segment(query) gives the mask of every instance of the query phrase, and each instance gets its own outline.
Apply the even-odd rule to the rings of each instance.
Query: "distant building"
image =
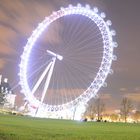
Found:
[[[11,90],[11,88],[8,82],[8,79],[6,78],[5,77],[2,81],[2,75],[0,75],[0,94],[4,94],[5,101],[3,107],[6,108],[13,108],[15,104],[15,100],[16,96]]]

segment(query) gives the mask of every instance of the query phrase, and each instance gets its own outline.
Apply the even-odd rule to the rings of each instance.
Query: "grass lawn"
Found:
[[[140,124],[133,124],[115,123],[111,123],[91,122],[83,122],[64,120],[44,119],[33,118],[27,117],[12,116],[4,115],[0,115],[0,140],[140,140]]]

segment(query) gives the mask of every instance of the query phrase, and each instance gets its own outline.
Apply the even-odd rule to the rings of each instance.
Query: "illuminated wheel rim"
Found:
[[[61,17],[67,16],[70,15],[80,15],[88,18],[96,24],[102,36],[103,42],[103,52],[102,61],[99,68],[97,73],[94,79],[91,83],[89,87],[80,95],[73,100],[69,102],[62,104],[58,105],[42,104],[42,106],[45,106],[46,111],[59,111],[64,109],[68,109],[76,105],[77,104],[83,104],[87,103],[90,99],[96,96],[99,90],[104,83],[106,79],[108,74],[113,70],[109,69],[111,68],[112,60],[113,60],[117,59],[115,55],[113,55],[113,51],[114,47],[117,47],[117,43],[113,41],[113,36],[115,35],[115,31],[114,30],[110,30],[111,22],[110,20],[105,21],[104,19],[105,17],[105,13],[99,13],[97,8],[96,7],[92,9],[87,5],[84,7],[79,4],[75,6],[70,5],[70,6],[66,8],[62,8],[58,11],[57,12],[53,12],[53,14],[43,20],[33,32],[31,36],[30,36],[26,45],[24,48],[23,54],[21,55],[20,70],[19,75],[20,79],[20,83],[22,90],[22,94],[23,92],[30,104],[31,104],[37,107],[40,105],[40,101],[36,99],[34,95],[31,94],[31,90],[28,84],[27,75],[27,70],[29,58],[30,54],[35,43],[44,30],[53,22]]]

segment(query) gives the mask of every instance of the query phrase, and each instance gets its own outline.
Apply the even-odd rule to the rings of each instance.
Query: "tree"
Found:
[[[89,118],[94,118],[95,117],[94,106],[94,99],[91,99],[88,103],[85,113],[85,115],[91,117]]]
[[[3,105],[4,103],[4,93],[3,95],[0,91],[0,105]]]
[[[102,113],[103,113],[105,109],[105,105],[100,98],[96,98],[98,99],[91,99],[88,104],[89,104],[87,108],[86,114],[90,116],[91,118],[95,118],[96,115],[97,117],[97,121],[103,120],[102,119]]]
[[[5,78],[3,82],[0,82],[0,105],[4,107],[5,106],[11,106],[10,102],[7,100],[11,100],[11,96],[7,96],[12,93],[11,88],[8,82],[6,81],[9,80]]]
[[[140,111],[140,103],[138,103],[137,107],[137,111]]]
[[[117,114],[111,114],[110,117],[111,121],[114,121],[112,122],[117,121],[118,121],[119,117]]]
[[[125,97],[122,99],[120,112],[122,117],[123,117],[124,121],[127,122],[127,119],[129,114],[132,110],[133,106],[130,99],[129,99]]]
[[[140,120],[140,111],[136,111],[133,115],[133,119],[137,122],[139,122]]]
[[[96,107],[95,105],[95,111],[97,114],[98,120],[101,120],[102,118],[102,114],[105,110],[105,105],[99,97],[95,102]]]
[[[0,105],[3,106],[6,100],[6,97],[5,99],[6,95],[5,92],[1,86],[0,87]]]

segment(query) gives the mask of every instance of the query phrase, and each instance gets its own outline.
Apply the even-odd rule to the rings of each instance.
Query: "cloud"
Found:
[[[6,61],[2,59],[0,59],[0,70],[3,69],[6,63]]]
[[[0,46],[0,54],[4,54],[9,55],[16,53],[15,52],[14,48],[12,48],[12,39],[13,41],[16,35],[16,33],[12,30],[9,28],[4,27],[6,26],[0,25],[0,32],[1,30],[0,39],[0,43],[1,41]]]
[[[122,88],[124,87],[120,88],[121,93],[122,92],[126,92],[127,90],[127,88]]]
[[[106,93],[102,94],[104,93],[100,94],[99,93],[100,98],[104,100],[108,100],[112,98],[111,95],[112,94]]]
[[[43,21],[47,15],[48,17],[52,12],[54,8],[55,4],[53,7],[53,2],[50,3],[42,1],[36,1],[32,2],[30,1],[28,2],[16,0],[15,1],[14,3],[10,1],[6,0],[4,2],[0,2],[0,31],[1,29],[0,40],[1,43],[0,48],[0,53],[3,54],[14,54],[17,47],[16,45],[18,44],[22,44],[19,42],[21,41],[20,39],[26,38],[26,40],[29,38],[32,33],[33,30],[35,30],[39,23]],[[52,42],[56,43],[60,41],[60,38],[58,34],[57,35],[55,30],[51,30],[48,34],[47,39]],[[57,24],[57,29],[61,29],[60,24]],[[42,39],[45,38],[43,35]],[[26,44],[26,43],[27,42],[23,43]],[[15,3],[16,1],[16,5]]]
[[[53,7],[50,3],[44,4],[43,3],[45,2],[36,2],[38,1],[30,2],[25,2],[24,0],[18,1],[20,0],[14,0],[14,2],[7,0],[4,1],[0,1],[0,46],[0,57],[1,55],[0,62],[0,69],[3,69],[4,71],[5,66],[10,59],[12,60],[15,59],[20,52],[18,51],[21,51],[21,47],[23,47],[23,44],[26,44],[26,42],[21,41],[26,38],[26,41],[32,32],[37,26],[39,22],[40,22],[53,11]],[[12,56],[13,58],[10,57]]]
[[[135,87],[134,91],[136,92],[140,92],[140,87]]]
[[[15,42],[19,42],[18,38],[20,35],[22,39],[25,36],[26,39],[30,36],[33,30],[37,27],[38,23],[42,21],[45,17],[50,15],[54,10],[56,11],[62,6],[66,7],[67,5],[71,3],[75,5],[76,3],[77,5],[78,1],[76,2],[62,1],[58,4],[59,3],[55,0],[41,1],[43,0],[37,1],[32,1],[32,0],[27,2],[23,0],[19,1],[20,0],[14,0],[14,2],[8,0],[4,0],[6,1],[0,2],[0,31],[1,29],[0,40],[1,43],[0,48],[0,53],[3,54],[13,54],[17,51],[14,50],[15,46]],[[58,31],[52,30],[48,35],[48,40],[51,42],[57,43],[62,40],[61,39],[58,34],[55,33]],[[61,30],[63,27],[58,22],[57,27],[57,29]],[[96,0],[94,0],[94,2],[95,4],[104,5],[103,3],[99,2]],[[90,0],[86,3],[92,4],[93,2],[93,1]],[[86,2],[82,2],[82,4],[84,3]]]
[[[123,96],[126,97],[134,101],[139,102],[140,102],[140,93],[129,93]]]
[[[4,18],[0,20],[7,22],[14,28],[21,33],[26,34],[33,30],[38,24],[40,22],[47,16],[51,14],[54,8],[53,9],[52,3],[48,3],[35,1],[34,2],[28,1],[29,2],[16,0],[16,4],[10,1],[8,1],[8,6],[6,2],[4,2],[2,3],[3,9],[2,13]]]

